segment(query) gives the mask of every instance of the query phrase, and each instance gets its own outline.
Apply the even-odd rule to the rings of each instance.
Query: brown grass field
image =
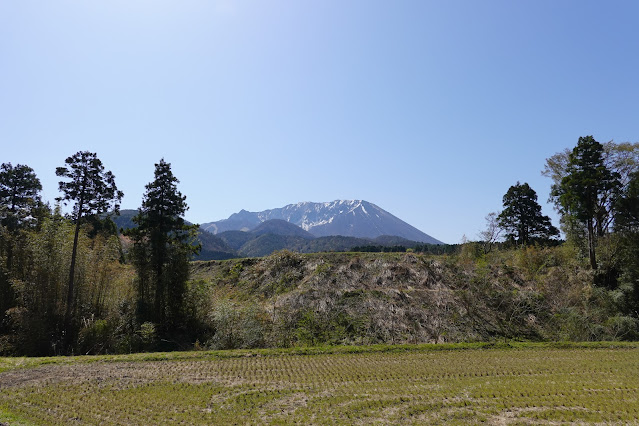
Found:
[[[491,345],[485,344],[302,348],[287,350],[266,350],[168,353],[113,356],[41,358],[0,358],[0,423],[11,424],[372,424],[541,424],[588,423],[639,424],[639,344],[600,343],[576,345],[531,344]]]

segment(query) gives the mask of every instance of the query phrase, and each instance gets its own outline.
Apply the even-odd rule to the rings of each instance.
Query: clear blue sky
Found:
[[[241,209],[258,211],[297,202],[360,198],[374,203],[438,239],[450,243],[476,238],[487,213],[502,209],[501,196],[517,181],[529,183],[537,192],[545,214],[557,217],[546,202],[551,182],[540,174],[547,156],[575,145],[579,136],[592,135],[599,141],[639,142],[639,2],[574,0],[486,1],[322,1],[138,0],[61,1],[0,0],[0,162],[24,163],[34,168],[44,186],[44,197],[51,202],[58,195],[55,168],[80,149],[96,152],[125,194],[122,208],[137,208],[154,166],[163,157],[170,163],[190,206],[186,218],[199,223],[222,219]]]

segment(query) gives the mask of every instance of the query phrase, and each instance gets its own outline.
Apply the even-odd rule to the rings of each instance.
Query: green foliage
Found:
[[[618,174],[620,183],[622,189],[626,187],[631,179],[632,174],[635,173],[639,164],[639,143],[616,143],[612,141],[602,144],[603,150],[602,157],[604,166],[610,171]],[[569,174],[569,164],[574,151],[569,148],[548,158],[542,174],[552,179],[553,183],[553,187],[560,187],[562,180]],[[615,197],[611,193],[601,198],[607,202],[601,206],[600,213],[603,215],[614,212]],[[557,194],[551,194],[551,199],[556,203],[558,208],[562,209],[558,203]],[[565,224],[564,232],[568,233],[572,231],[570,224]],[[615,191],[618,188],[610,188]],[[583,139],[588,139],[593,137],[587,137]]]
[[[403,246],[390,246],[370,245],[365,246],[358,246],[354,247],[349,251],[356,252],[405,252],[409,249]]]
[[[59,190],[64,194],[56,199],[66,203],[73,202],[73,210],[72,217],[76,223],[69,273],[65,314],[65,345],[70,346],[74,336],[75,328],[71,322],[79,320],[76,314],[77,298],[75,286],[76,276],[76,263],[79,237],[82,221],[85,216],[99,215],[111,209],[117,214],[123,193],[117,189],[113,172],[105,171],[102,162],[98,159],[96,154],[86,151],[81,151],[66,159],[66,166],[56,168],[56,175],[69,180],[59,182]]]
[[[623,232],[638,233],[639,231],[639,170],[630,175],[629,181],[625,189],[621,195],[616,201],[615,207],[617,212],[615,225],[615,229]]]
[[[80,353],[86,354],[93,353],[103,353],[105,349],[113,345],[112,339],[113,339],[114,330],[113,323],[103,319],[98,319],[90,318],[83,321],[83,326],[79,332],[78,345]]]
[[[638,318],[639,306],[638,274],[639,256],[637,232],[639,221],[639,171],[639,144],[609,142],[602,145],[590,137],[580,138],[577,147],[554,155],[548,159],[544,173],[553,179],[553,190],[551,196],[562,215],[562,222],[569,241],[588,255],[591,267],[598,270],[593,276],[593,283],[610,289],[618,288],[624,296],[620,306],[623,312]]]
[[[30,230],[25,235],[25,241],[16,252],[16,264],[9,281],[17,297],[15,305],[7,311],[8,340],[2,351],[33,355],[52,354],[75,350],[97,352],[112,345],[108,339],[96,346],[97,340],[107,336],[103,330],[112,326],[98,321],[107,320],[116,314],[116,304],[127,297],[130,280],[123,265],[118,262],[120,255],[120,245],[117,237],[100,235],[90,239],[88,225],[84,225],[77,242],[79,248],[76,263],[78,290],[76,294],[78,321],[73,323],[72,335],[78,336],[78,341],[71,341],[67,348],[63,347],[66,329],[64,318],[66,309],[67,279],[74,239],[74,224],[60,215],[58,210],[53,216],[44,219],[39,229]]]
[[[141,326],[138,332],[140,336],[142,343],[145,347],[150,347],[155,344],[157,337],[157,333],[156,328],[154,323],[148,322],[144,322]]]
[[[630,179],[626,188],[621,197],[616,201],[617,215],[615,226],[615,230],[621,235],[620,254],[621,261],[619,266],[620,272],[620,287],[625,290],[626,300],[624,301],[625,311],[631,313],[636,317],[639,317],[639,171],[630,175]]]
[[[193,244],[197,225],[186,225],[182,216],[188,208],[185,202],[186,198],[177,189],[178,180],[171,171],[170,164],[162,160],[155,165],[154,180],[147,184],[139,214],[132,219],[138,226],[129,230],[128,234],[133,238],[134,246],[130,254],[138,275],[138,312],[141,322],[153,320],[162,330],[183,323],[184,305],[184,295],[189,274],[189,260],[192,254],[196,253],[199,247]]]
[[[308,310],[303,312],[297,322],[296,335],[297,339],[302,345],[315,346],[328,342],[329,338],[328,330],[323,326],[322,322],[313,311]]]
[[[317,312],[310,310],[306,310],[300,313],[294,332],[298,344],[306,346],[316,346],[322,344],[341,344],[356,341],[361,337],[368,324],[367,320],[364,316],[354,317],[348,314],[346,309],[336,309],[326,312]]]
[[[458,251],[459,256],[458,258],[461,262],[468,263],[473,263],[477,260],[483,258],[485,253],[481,244],[477,242],[471,241],[467,241],[458,246],[459,253]]]
[[[236,231],[226,231],[216,235],[230,247],[225,248],[221,247],[217,249],[227,252],[213,252],[199,256],[198,260],[221,259],[240,256],[249,257],[261,257],[270,255],[277,251],[286,250],[302,253],[335,252],[406,252],[410,250],[421,253],[438,254],[451,253],[456,250],[455,245],[435,244],[424,244],[398,237],[386,236],[377,237],[373,240],[362,238],[339,236],[325,236],[311,239],[307,237],[298,235],[285,235],[268,233]],[[238,250],[235,256],[228,251]]]
[[[606,166],[604,159],[604,147],[591,136],[580,137],[577,145],[569,155],[565,168],[565,175],[552,188],[551,196],[563,216],[568,216],[586,229],[590,264],[593,269],[597,269],[597,264],[595,251],[597,238],[605,235],[611,225],[613,216],[611,207],[621,186],[620,180],[621,176],[617,171],[611,170]],[[575,224],[572,220],[565,224]]]
[[[102,161],[98,159],[96,154],[86,151],[80,151],[65,160],[66,166],[56,168],[56,175],[69,180],[59,182],[59,190],[64,194],[57,200],[73,203],[73,219],[79,221],[84,215],[99,214],[112,210],[116,212],[119,210],[119,202],[124,194],[116,188],[115,177],[111,171],[105,171]]]
[[[36,210],[41,203],[40,193],[42,186],[33,169],[25,165],[20,165],[12,166],[11,163],[3,163],[0,167],[0,225],[7,227],[11,232],[30,224],[37,217]]]
[[[0,256],[4,257],[5,261],[0,267],[0,335],[5,330],[7,323],[5,316],[8,309],[15,305],[15,294],[11,285],[11,278],[13,274],[15,253],[25,242],[26,230],[37,224],[38,218],[42,217],[45,209],[41,202],[40,193],[42,186],[34,171],[30,167],[18,164],[14,167],[9,163],[3,163],[0,167]],[[18,264],[22,263],[22,259],[18,259]]]
[[[259,307],[254,304],[243,306],[228,299],[221,299],[216,301],[209,315],[212,326],[215,331],[214,336],[205,344],[212,349],[227,349],[252,348],[264,346],[267,323],[264,312]]]
[[[515,186],[511,186],[503,198],[503,203],[504,209],[497,217],[499,225],[507,232],[506,237],[518,242],[517,243],[521,245],[526,245],[535,241],[545,241],[555,236],[559,235],[559,230],[552,225],[549,217],[542,214],[541,207],[537,202],[537,194],[527,183],[521,184],[518,182]]]

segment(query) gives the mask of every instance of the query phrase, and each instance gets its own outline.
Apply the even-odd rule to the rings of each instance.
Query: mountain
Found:
[[[201,225],[202,229],[215,235],[227,231],[248,231],[254,228],[267,219],[262,220],[258,218],[257,214],[249,212],[245,210],[242,210],[238,213],[232,214],[229,218],[215,222],[206,223]]]
[[[382,236],[390,236],[401,237],[408,240],[432,244],[443,244],[442,242],[419,230],[372,203],[361,200],[339,200],[331,202],[323,203],[303,202],[260,212],[250,212],[243,210],[238,213],[233,214],[227,219],[202,224],[201,228],[214,234],[234,230],[252,230],[261,223],[275,219],[286,221],[296,225],[316,237],[333,236],[337,235],[372,239]]]

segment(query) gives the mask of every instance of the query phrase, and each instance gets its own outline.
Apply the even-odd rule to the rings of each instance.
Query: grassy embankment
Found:
[[[210,349],[228,349],[258,347],[314,346],[325,344],[443,343],[516,340],[539,341],[575,341],[638,340],[639,323],[624,306],[627,294],[622,288],[610,289],[593,285],[593,274],[571,246],[495,251],[484,255],[480,248],[467,243],[458,254],[447,256],[418,255],[410,253],[320,253],[309,255],[281,252],[262,258],[193,263],[191,284],[188,298],[193,318],[199,318],[200,330],[211,330],[198,335],[199,342]]]
[[[0,358],[0,420],[12,424],[42,424],[76,422],[93,424],[232,423],[402,423],[469,423],[487,421],[491,423],[598,422],[638,422],[639,415],[639,343],[592,343],[588,344],[514,343],[508,345],[496,344],[338,346],[285,349],[158,353],[106,356],[38,358]]]

